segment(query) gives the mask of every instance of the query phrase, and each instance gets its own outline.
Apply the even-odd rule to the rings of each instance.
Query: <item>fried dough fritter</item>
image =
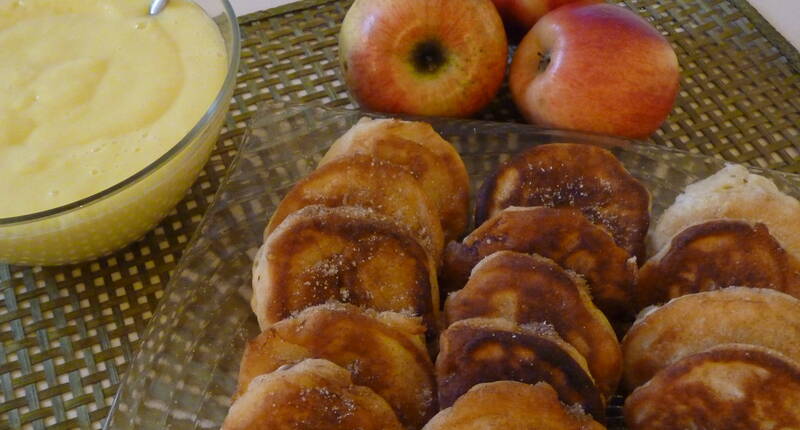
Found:
[[[441,408],[449,407],[473,386],[481,383],[508,380],[530,383],[547,382],[557,391],[561,400],[568,405],[578,404],[597,420],[604,421],[604,401],[601,393],[595,385],[585,360],[571,345],[560,339],[552,328],[544,324],[519,325],[502,318],[473,318],[455,322],[440,335],[440,349],[436,364],[439,404]]]
[[[535,146],[524,151],[499,167],[483,184],[477,195],[475,220],[478,225],[508,206],[572,207],[579,210],[592,222],[606,229],[612,236],[617,244],[642,262],[645,254],[645,236],[649,227],[650,196],[646,188],[628,172],[611,152],[597,146],[582,144],[557,143]]]
[[[623,339],[623,378],[630,391],[649,380],[656,372],[685,357],[724,343],[741,343],[757,345],[777,350],[795,361],[800,362],[800,300],[786,294],[774,290],[743,287],[731,287],[723,289],[686,295],[672,300],[663,306],[645,309]]]
[[[326,360],[309,359],[289,367],[259,376],[252,381],[247,390],[232,404],[221,430],[255,430],[259,429],[292,430],[321,429],[330,430],[401,430],[402,426],[386,401],[369,388],[353,384],[348,371]]]
[[[425,249],[402,227],[390,219],[363,208],[308,206],[290,215],[269,236],[256,255],[253,270],[253,294],[251,305],[262,329],[308,307],[332,301],[355,304],[381,311],[395,311],[423,317],[428,329],[435,330],[438,320],[439,298],[435,265]]]
[[[765,177],[751,173],[742,165],[730,164],[713,175],[688,186],[670,207],[666,209],[657,222],[649,239],[652,252],[656,252],[666,246],[674,236],[689,226],[711,220],[723,218],[747,220],[753,223],[759,222],[767,225],[771,233],[789,253],[800,259],[800,202],[796,198],[781,192],[771,180]]]
[[[440,288],[448,292],[460,289],[466,282],[473,267],[483,258],[497,251],[504,250],[538,254],[553,260],[560,265],[585,277],[597,306],[613,319],[626,317],[632,320],[633,314],[632,292],[636,279],[636,264],[627,251],[616,245],[608,232],[592,223],[577,210],[570,208],[550,208],[540,207],[511,207],[501,210],[463,239],[463,243],[450,242],[445,252]]]
[[[407,429],[418,429],[437,412],[435,397],[435,378],[433,364],[427,352],[423,337],[425,330],[419,319],[392,312],[378,312],[344,304],[326,304],[309,308],[298,314],[274,324],[248,343],[241,363],[239,377],[239,392],[244,393],[253,378],[307,358],[326,359],[350,371],[355,384],[369,387],[388,402]]]
[[[330,207],[343,206],[354,206],[365,207],[392,218],[412,232],[425,247],[438,264],[444,245],[444,238],[438,214],[417,180],[403,167],[366,155],[355,154],[337,159],[320,167],[305,178],[296,183],[283,199],[272,216],[265,232],[265,238],[291,213],[310,205],[321,205]]]
[[[556,392],[549,384],[542,382],[533,385],[511,381],[500,381],[475,385],[449,408],[441,410],[422,430],[492,430],[496,429],[509,430],[605,430],[603,426],[578,410],[567,408],[559,400]]]
[[[598,387],[607,399],[614,394],[622,373],[622,352],[615,333],[607,319],[593,304],[582,279],[566,271],[552,261],[537,255],[530,255],[507,251],[499,251],[483,259],[474,269],[467,285],[461,290],[450,295],[445,304],[445,313],[448,324],[465,319],[478,317],[491,318],[501,317],[520,324],[537,323],[549,323],[562,339],[571,344],[586,360],[589,369]]]
[[[742,344],[726,344],[684,358],[659,371],[650,382],[638,388],[627,398],[624,409],[625,419],[630,430],[668,430],[691,429],[724,430],[755,430],[800,429],[800,366],[776,351],[767,348]]]
[[[735,220],[714,220],[689,227],[674,237],[670,245],[664,248],[641,268],[635,294],[640,307],[663,302],[682,295],[732,286],[743,286],[774,289],[800,298],[800,262],[784,250],[771,235],[765,225],[760,223],[753,225],[745,221]]]
[[[321,166],[342,155],[359,153],[373,156],[406,167],[418,180],[438,211],[446,241],[455,240],[461,237],[468,223],[469,199],[469,181],[466,168],[460,156],[453,146],[439,135],[428,123],[404,121],[393,119],[375,119],[363,118],[342,136],[336,140],[320,162]]]

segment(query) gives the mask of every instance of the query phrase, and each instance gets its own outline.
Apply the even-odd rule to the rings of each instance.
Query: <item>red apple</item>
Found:
[[[354,99],[365,109],[385,112],[445,116],[469,116],[482,108],[494,97],[501,85],[507,61],[507,42],[501,18],[490,0],[356,0],[345,17],[339,37],[340,60],[347,86]]]
[[[631,11],[616,5],[592,2],[580,2],[562,6],[540,19],[518,46],[510,71],[510,86],[514,102],[528,121],[542,126],[587,131],[629,137],[645,137],[657,129],[670,112],[679,88],[679,69],[676,55],[667,40],[646,21]]]
[[[509,37],[518,40],[527,33],[540,18],[550,11],[568,3],[576,1],[577,0],[493,0],[500,14],[508,32]]]

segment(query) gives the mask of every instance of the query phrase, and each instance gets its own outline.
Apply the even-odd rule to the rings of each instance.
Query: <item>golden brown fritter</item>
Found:
[[[476,212],[476,226],[504,208],[511,206],[573,207],[579,210],[591,221],[609,231],[617,244],[643,262],[645,251],[645,237],[649,224],[650,196],[645,187],[627,171],[611,152],[593,145],[560,143],[535,146],[519,154],[499,167],[493,175],[486,179],[477,195]]]
[[[310,429],[341,430],[401,430],[402,426],[386,401],[369,388],[353,384],[349,371],[326,360],[311,359],[255,378],[244,393],[232,404],[221,430],[306,430]]]
[[[743,286],[774,289],[800,298],[800,262],[784,250],[770,234],[766,226],[759,223],[753,225],[741,220],[714,220],[689,227],[674,237],[670,245],[654,256],[641,268],[635,295],[640,307],[663,302],[682,295],[732,286]]]
[[[627,398],[624,409],[626,423],[631,430],[678,430],[682,429],[747,430],[800,429],[800,366],[778,352],[766,348],[742,344],[727,344],[683,358],[657,373],[651,381],[635,391]]]
[[[566,271],[552,261],[539,256],[506,251],[499,251],[483,259],[473,270],[469,281],[463,289],[450,295],[445,303],[445,313],[448,324],[464,319],[477,317],[494,318],[501,317],[520,324],[541,322],[551,324],[561,338],[571,344],[586,360],[589,369],[598,387],[607,399],[614,394],[622,373],[622,352],[617,338],[607,319],[593,304],[582,279]]]
[[[774,349],[800,363],[800,300],[786,294],[773,290],[742,287],[731,287],[725,289],[686,295],[675,299],[662,306],[645,309],[623,339],[623,376],[626,386],[631,390],[648,381],[655,373],[680,359],[724,343],[742,343],[762,346]]]
[[[422,430],[603,430],[606,428],[575,408],[568,408],[559,401],[556,391],[548,384],[543,382],[533,385],[511,381],[501,381],[476,385],[458,399],[451,407],[440,411]]]
[[[320,162],[323,165],[342,155],[359,153],[368,154],[405,167],[418,179],[438,211],[446,241],[459,239],[467,226],[469,195],[469,182],[466,169],[460,156],[453,146],[445,140],[427,123],[385,119],[372,120],[368,118],[363,118],[342,136],[336,140]]]
[[[433,365],[426,349],[423,337],[425,330],[419,318],[406,316],[392,312],[378,312],[344,304],[326,304],[309,308],[298,314],[274,324],[248,343],[241,364],[239,376],[239,392],[243,393],[252,379],[262,374],[271,372],[286,364],[291,364],[307,358],[326,359],[350,371],[355,384],[369,387],[388,402],[407,429],[419,429],[437,410],[435,398],[435,379]]]
[[[463,243],[451,242],[446,249],[440,282],[442,290],[448,292],[460,289],[466,282],[473,267],[483,258],[497,251],[504,250],[539,254],[585,277],[596,305],[613,319],[633,316],[632,292],[636,279],[636,263],[624,249],[616,245],[608,232],[592,223],[577,210],[569,208],[550,208],[540,207],[509,207],[497,213],[464,238]]]
[[[392,218],[412,232],[425,247],[438,264],[444,245],[444,238],[437,212],[418,182],[405,168],[370,156],[356,155],[341,157],[320,167],[305,178],[299,181],[285,196],[274,213],[265,232],[265,238],[291,213],[310,205],[321,205],[330,207],[343,206],[354,206],[365,207]]]
[[[253,294],[251,305],[262,329],[308,307],[332,301],[350,303],[381,311],[395,311],[423,317],[428,329],[435,329],[438,316],[439,300],[435,266],[431,257],[410,233],[390,219],[363,208],[308,206],[290,215],[268,237],[256,256],[253,271]]]
[[[724,218],[745,220],[753,223],[758,222],[765,224],[773,235],[789,253],[800,259],[800,202],[794,197],[781,192],[769,178],[751,173],[743,165],[729,164],[715,174],[686,187],[684,193],[678,196],[673,204],[663,212],[648,238],[654,253],[668,245],[672,237],[689,226],[711,220]]]
[[[507,380],[530,383],[545,382],[553,386],[562,401],[569,405],[577,404],[596,419],[602,421],[604,417],[604,400],[599,390],[595,385],[584,358],[568,343],[560,339],[550,326],[542,324],[519,325],[502,318],[473,318],[456,322],[440,335],[440,350],[436,363],[439,403],[441,408],[451,407],[453,402],[472,387],[481,383]]]

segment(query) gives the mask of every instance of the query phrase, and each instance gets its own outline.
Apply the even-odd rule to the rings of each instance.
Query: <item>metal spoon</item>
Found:
[[[156,15],[162,11],[166,6],[169,0],[152,0],[152,3],[150,4],[149,13],[150,16]]]

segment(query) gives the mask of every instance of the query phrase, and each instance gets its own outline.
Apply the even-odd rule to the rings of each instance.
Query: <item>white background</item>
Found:
[[[800,51],[800,0],[749,0],[752,5],[788,40]],[[267,9],[292,2],[292,0],[228,0],[232,3],[237,15],[242,15],[256,11]]]

